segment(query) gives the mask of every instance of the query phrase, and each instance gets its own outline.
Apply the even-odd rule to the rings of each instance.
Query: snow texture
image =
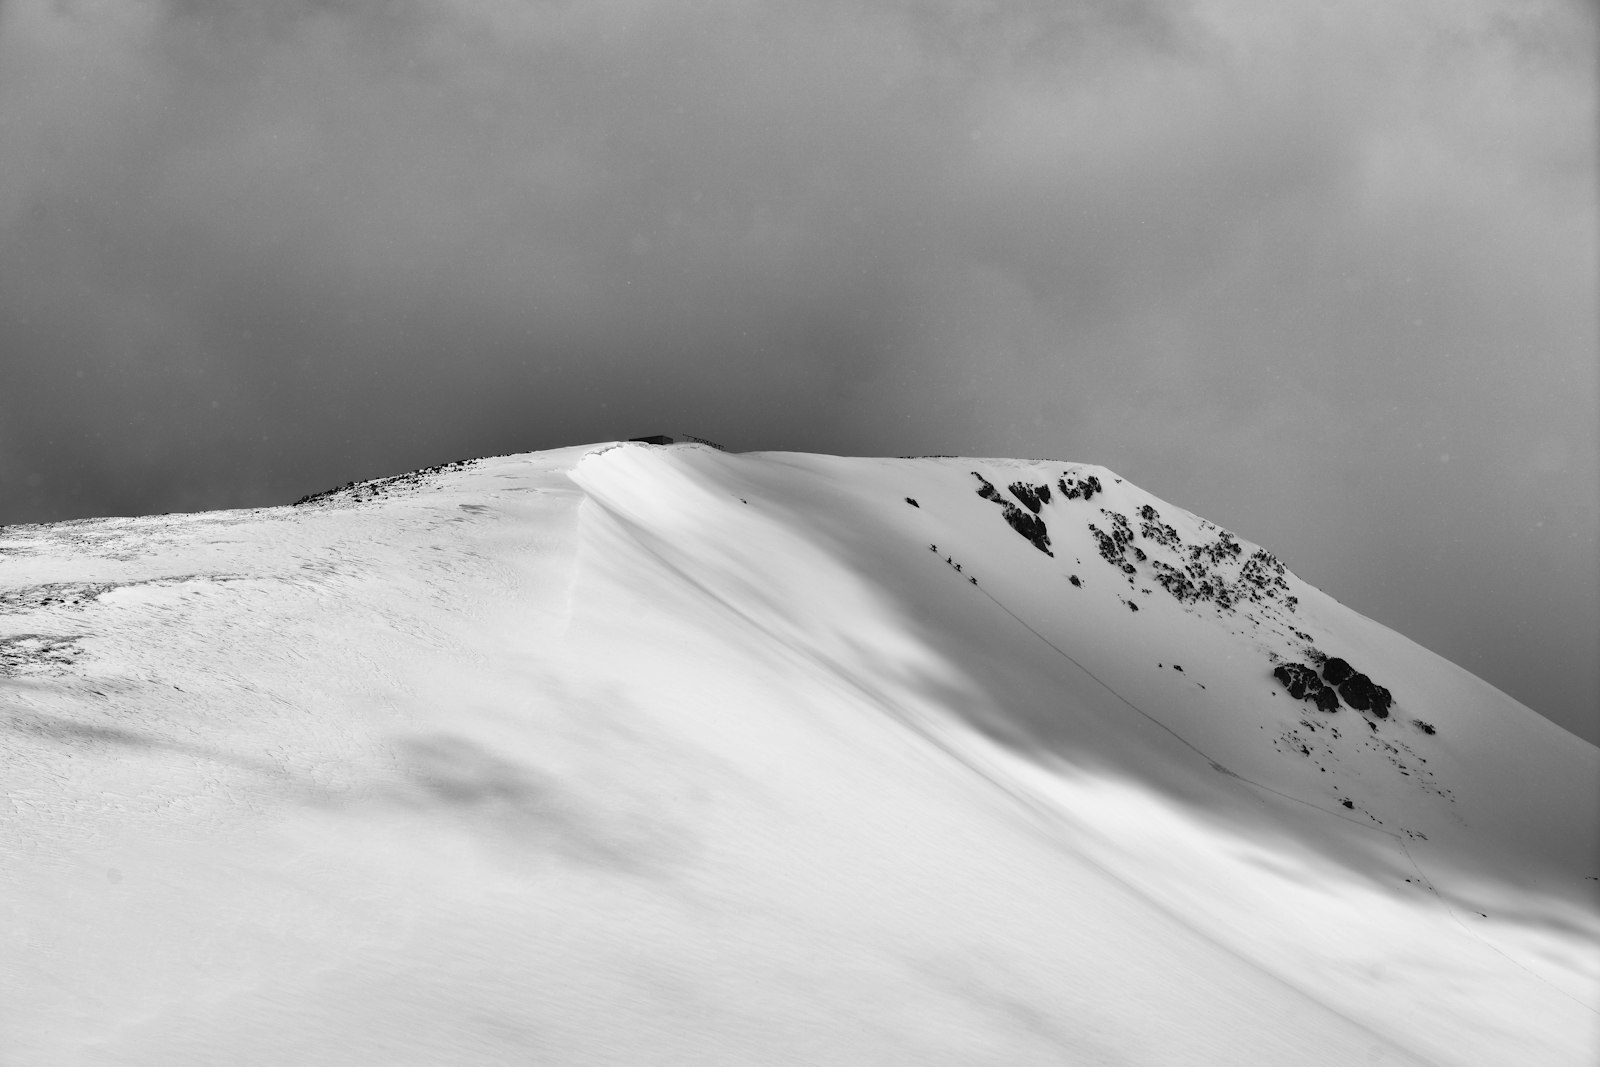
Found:
[[[608,444],[458,463],[318,494],[290,507],[0,529],[0,751],[6,778],[0,832],[0,1062],[20,1064],[1297,1064],[1586,1065],[1600,1055],[1600,753],[1464,671],[1306,585],[1269,553],[1096,467],[1045,461],[732,455],[699,445]]]

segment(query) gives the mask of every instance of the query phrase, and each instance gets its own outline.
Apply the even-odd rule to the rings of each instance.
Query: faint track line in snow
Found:
[[[1592,1014],[1600,1016],[1600,1011],[1547,980],[1473,931],[1459,916],[1446,897],[1439,893],[1412,855],[1403,838],[1396,837],[1401,850],[1418,874],[1427,890],[1440,902],[1457,926],[1471,938],[1498,955],[1542,984],[1577,1004]]]
[[[591,495],[598,511],[628,535],[636,547],[710,603],[761,632],[796,659],[848,689],[968,773],[978,777],[1028,815],[1034,832],[1053,847],[1061,847],[1062,814],[1059,808],[1012,775],[941,730],[938,720],[917,715],[865,681],[855,669],[749,612],[714,587],[685,562],[676,561],[660,546],[663,539],[646,525]],[[1151,908],[1233,960],[1368,1035],[1406,1061],[1421,1064],[1429,1062],[1391,1036],[1375,1030],[1185,919],[1168,905],[1086,853],[1074,850],[1076,858]],[[1231,773],[1174,733],[1174,737],[1226,773]]]
[[[1287,800],[1301,804],[1323,814],[1369,831],[1391,838],[1429,892],[1437,899],[1459,928],[1472,939],[1495,953],[1542,984],[1598,1016],[1600,1011],[1550,982],[1471,930],[1460,918],[1444,896],[1440,894],[1407,847],[1403,835],[1345,817],[1302,798],[1286,793],[1242,775],[1223,765],[1175,731],[1130,701],[1069,653],[1061,648],[995,597],[983,586],[973,583],[973,587],[1042,642],[1075,666],[1124,705],[1164,731],[1208,763],[1216,771]]]

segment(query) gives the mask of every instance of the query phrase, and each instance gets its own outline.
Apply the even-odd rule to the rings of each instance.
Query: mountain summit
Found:
[[[1095,466],[1050,461],[724,453],[700,444],[613,443],[458,463],[333,490],[285,507],[0,529],[0,732],[8,806],[0,826],[0,1062],[24,1064],[1426,1064],[1589,1065],[1600,1051],[1600,752],[1462,670],[1301,581],[1270,553]]]

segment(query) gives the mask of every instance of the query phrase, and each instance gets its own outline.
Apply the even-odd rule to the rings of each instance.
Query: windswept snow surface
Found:
[[[0,739],[6,802],[0,827],[0,1062],[7,1064],[1358,1064],[1585,1065],[1600,1059],[1600,753],[1470,675],[1299,581],[1263,552],[1093,466],[1012,460],[842,458],[613,444],[483,460],[332,492],[295,507],[0,529]],[[1393,694],[1388,716],[1291,698],[1272,669],[1340,658]]]

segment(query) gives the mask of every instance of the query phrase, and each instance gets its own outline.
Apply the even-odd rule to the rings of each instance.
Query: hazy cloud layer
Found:
[[[12,0],[0,7],[0,522],[285,502],[327,485],[459,457],[683,430],[747,449],[1056,456],[1097,462],[1272,547],[1306,577],[1592,738],[1597,737],[1597,389],[1594,8],[1578,0],[1285,3],[682,2]]]

